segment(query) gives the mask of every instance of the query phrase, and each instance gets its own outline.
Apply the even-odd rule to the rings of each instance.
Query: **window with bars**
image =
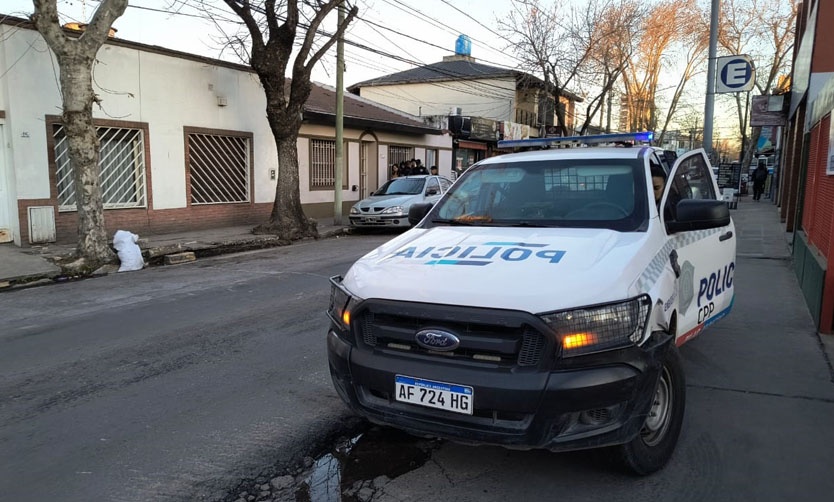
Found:
[[[249,170],[251,155],[251,140],[249,136],[186,131],[188,163],[191,192],[191,201],[193,205],[249,202]]]
[[[335,146],[336,144],[334,140],[320,139],[310,139],[310,181],[311,189],[324,189],[333,190],[335,183],[335,167],[336,159]],[[346,190],[348,181],[347,178],[348,171],[346,157],[345,162],[342,180],[342,188]]]
[[[143,129],[99,126],[96,129],[100,144],[99,151],[100,184],[105,209],[146,207],[146,174],[144,148],[144,133]],[[70,164],[68,142],[64,126],[60,124],[53,124],[53,134],[59,211],[72,211],[77,210],[73,171]]]
[[[389,152],[389,164],[399,164],[400,162],[413,160],[414,156],[414,148],[405,146],[390,145],[388,148]]]

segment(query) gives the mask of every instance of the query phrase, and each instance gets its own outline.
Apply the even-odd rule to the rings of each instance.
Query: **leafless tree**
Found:
[[[657,129],[656,99],[662,72],[667,62],[665,58],[670,47],[684,36],[683,25],[690,15],[691,9],[690,5],[695,0],[663,0],[651,6],[649,15],[644,16],[642,25],[639,30],[638,48],[623,74],[623,81],[625,89],[625,102],[630,130],[653,130]]]
[[[795,34],[794,29],[799,3],[780,0],[725,0],[722,4],[721,22],[718,40],[721,47],[730,55],[747,54],[753,57],[756,67],[756,91],[760,94],[770,94],[775,88],[781,75],[789,72],[790,56],[793,50]],[[750,165],[759,137],[760,129],[755,129],[749,141],[747,133],[749,121],[747,100],[750,96],[746,93],[736,93],[732,96],[735,101],[739,127],[742,137],[743,151],[742,166]]]
[[[636,47],[635,35],[647,10],[644,3],[637,0],[616,0],[606,2],[600,5],[599,15],[596,19],[588,18],[580,26],[588,32],[576,38],[587,40],[590,48],[589,57],[582,73],[583,78],[594,90],[590,95],[586,105],[587,111],[585,120],[579,128],[579,134],[585,134],[592,121],[605,102],[606,96],[610,96],[629,62]]]
[[[99,176],[99,143],[92,116],[92,105],[101,101],[92,88],[92,68],[98,51],[107,39],[113,22],[125,12],[129,0],[102,0],[82,33],[62,29],[55,0],[33,0],[34,10],[31,20],[57,59],[60,72],[60,83],[62,98],[62,118],[67,138],[69,159],[73,169],[78,221],[78,235],[77,252],[79,260],[73,265],[77,268],[91,270],[104,263],[113,261],[115,257],[110,247],[104,221],[103,202]]]
[[[563,103],[570,89],[586,88],[592,89],[585,119],[579,130],[584,133],[603,103],[605,96],[615,84],[624,66],[624,61],[632,49],[631,34],[636,27],[642,8],[637,0],[590,0],[583,5],[566,5],[562,2],[555,1],[547,7],[538,0],[514,0],[508,17],[498,20],[500,28],[513,43],[512,48],[523,69],[543,78],[545,92],[557,103]],[[563,135],[567,133],[568,120],[563,106],[556,106],[556,124]]]
[[[703,127],[704,125],[703,110],[692,105],[687,105],[679,108],[678,112],[679,116],[677,122],[681,129],[684,137],[688,140],[687,149],[700,148],[703,144]]]
[[[697,74],[705,69],[705,64],[709,39],[708,23],[706,19],[708,12],[701,10],[695,1],[688,1],[682,8],[675,20],[679,32],[679,36],[673,48],[671,56],[682,63],[682,70],[678,81],[676,85],[659,134],[657,138],[658,144],[663,144],[667,130],[676,113],[682,97],[690,80]]]
[[[254,230],[261,233],[274,233],[289,241],[317,235],[315,224],[303,213],[300,197],[297,146],[298,133],[302,123],[304,106],[311,92],[311,72],[315,66],[343,33],[359,11],[356,6],[351,7],[335,33],[326,33],[322,28],[323,22],[344,0],[222,0],[244,22],[247,33],[227,37],[239,55],[248,56],[248,63],[256,73],[265,92],[267,120],[276,143],[279,166],[275,198],[269,221]]]

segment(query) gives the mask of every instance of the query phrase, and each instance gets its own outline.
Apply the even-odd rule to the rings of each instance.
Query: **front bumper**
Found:
[[[480,361],[451,360],[447,357],[407,353],[382,346],[368,346],[361,335],[344,329],[334,321],[327,335],[328,358],[332,378],[338,394],[356,413],[375,423],[397,427],[417,435],[439,437],[470,444],[490,444],[519,449],[543,448],[555,451],[572,450],[621,444],[629,441],[639,433],[648,412],[666,352],[673,346],[673,338],[666,333],[655,333],[641,346],[564,359],[555,357],[555,343],[544,346],[542,358],[532,366],[503,365]],[[474,414],[466,415],[395,401],[395,378],[397,374],[473,387],[474,396]],[[516,317],[530,316],[529,322],[535,324],[537,317],[517,312]]]
[[[350,224],[354,227],[378,228],[391,227],[404,227],[410,227],[407,215],[383,215],[349,215]]]

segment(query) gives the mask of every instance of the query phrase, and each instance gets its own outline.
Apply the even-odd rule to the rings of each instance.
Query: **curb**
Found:
[[[147,238],[140,239],[139,245],[146,263],[145,268],[172,265],[191,262],[197,259],[249,251],[292,245],[293,242],[268,234],[253,235],[245,239],[235,239],[213,242],[200,242],[178,243],[155,246],[148,245]],[[116,273],[119,266],[110,264],[102,267],[89,275],[73,277],[65,275],[60,268],[51,273],[41,273],[0,280],[0,293],[47,285],[100,277]],[[317,239],[311,238],[303,239],[299,242],[344,236],[352,233],[349,227],[336,227],[321,231]],[[193,259],[167,258],[177,256],[193,256]],[[50,255],[43,258],[51,262]]]

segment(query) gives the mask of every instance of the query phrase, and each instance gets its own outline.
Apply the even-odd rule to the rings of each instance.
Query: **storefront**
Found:
[[[463,172],[477,162],[489,156],[490,152],[501,138],[498,122],[480,117],[467,117],[462,120],[463,127],[452,131],[455,137],[453,144],[454,150],[453,156],[454,162],[453,168],[455,176]],[[450,124],[454,122],[450,119]]]

